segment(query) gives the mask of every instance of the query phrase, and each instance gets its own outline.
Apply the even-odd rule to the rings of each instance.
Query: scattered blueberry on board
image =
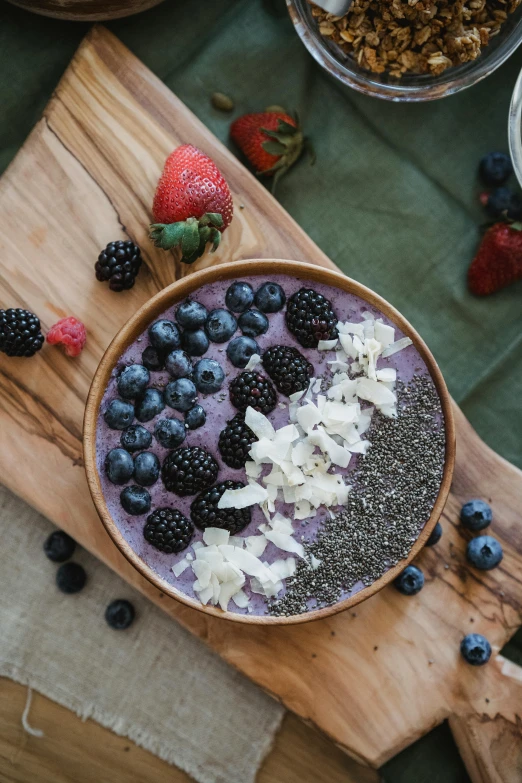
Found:
[[[259,311],[260,310],[248,310],[240,315],[238,319],[238,326],[243,335],[253,338],[266,333],[269,327],[269,321],[265,314]]]
[[[108,625],[115,630],[126,630],[133,622],[135,618],[135,610],[132,604],[127,599],[116,599],[107,606],[105,613],[105,619]]]
[[[196,389],[203,394],[212,394],[220,390],[225,380],[225,375],[223,369],[219,363],[212,359],[201,359],[195,364],[193,376]]]
[[[510,157],[506,153],[500,152],[490,152],[481,159],[479,166],[479,174],[480,178],[484,184],[489,187],[498,187],[506,182],[513,172],[513,167]]]
[[[157,440],[163,447],[170,449],[178,448],[184,440],[186,436],[186,428],[180,420],[175,418],[164,418],[157,422],[155,426],[154,433]]]
[[[104,420],[109,428],[119,430],[124,430],[132,424],[135,414],[135,408],[131,403],[118,399],[114,399],[108,405],[104,415]]]
[[[122,370],[118,378],[117,383],[118,393],[123,399],[130,400],[134,399],[144,393],[150,381],[150,373],[147,368],[142,365],[135,364],[126,367]]]
[[[509,188],[503,186],[495,189],[486,196],[485,203],[486,212],[493,218],[498,219],[506,218],[516,221],[522,219],[522,200],[519,194],[514,192]]]
[[[420,592],[424,585],[425,580],[423,572],[417,567],[413,565],[408,565],[394,581],[394,585],[398,591],[404,595],[412,596]]]
[[[120,495],[120,501],[123,508],[130,516],[138,516],[148,512],[151,506],[151,498],[149,493],[145,488],[135,485],[131,485],[123,489]]]
[[[181,340],[181,345],[184,351],[190,356],[202,356],[208,350],[209,344],[209,340],[206,333],[203,329],[196,329],[198,330],[190,331],[186,330],[182,333]]]
[[[203,327],[208,316],[208,312],[206,308],[195,300],[188,299],[180,305],[175,312],[177,323],[185,329],[193,331]]]
[[[139,453],[134,459],[134,479],[138,485],[145,487],[154,485],[158,479],[160,474],[160,463],[158,457],[151,452],[144,451]]]
[[[135,467],[133,459],[130,453],[126,450],[122,448],[115,448],[108,453],[105,460],[105,470],[108,480],[115,485],[122,485],[127,483],[133,476]]]
[[[195,406],[185,413],[184,417],[185,427],[188,429],[193,430],[197,429],[205,424],[206,420],[206,413],[204,409],[201,405],[197,404]]]
[[[44,544],[44,552],[48,559],[54,562],[62,563],[71,558],[74,553],[76,546],[76,542],[66,532],[59,530],[55,530],[49,535]]]
[[[465,636],[462,640],[460,647],[461,653],[466,662],[474,666],[480,666],[486,664],[490,659],[492,650],[489,641],[483,636],[479,634],[473,633]]]
[[[210,341],[217,343],[223,343],[230,339],[237,329],[237,319],[227,310],[219,308],[210,312],[205,324],[205,331]]]
[[[460,520],[463,526],[469,530],[474,531],[480,531],[489,526],[492,521],[492,509],[486,502],[480,499],[473,499],[463,504],[460,514]]]
[[[157,389],[151,388],[147,388],[142,396],[136,401],[135,414],[139,422],[145,423],[151,420],[161,413],[165,407],[165,400],[163,394]]]
[[[158,508],[151,513],[147,519],[143,533],[145,539],[158,550],[168,554],[178,553],[188,547],[192,539],[194,531],[194,525],[192,521],[183,516],[179,510],[170,508]]]
[[[443,530],[440,522],[438,522],[426,542],[425,546],[430,547],[436,545],[442,537]]]
[[[490,570],[499,565],[503,557],[503,551],[499,542],[491,536],[484,535],[471,539],[468,543],[466,551],[467,558],[471,565],[480,570]]]
[[[146,428],[141,425],[132,425],[123,431],[120,440],[120,444],[122,448],[131,453],[148,449],[152,442],[152,435]]]
[[[86,572],[82,566],[73,562],[67,562],[60,566],[56,573],[56,584],[60,591],[67,594],[73,594],[81,591],[85,586],[87,579]]]
[[[286,300],[286,296],[281,286],[274,282],[266,282],[259,287],[254,296],[254,301],[258,309],[264,313],[272,313],[280,311],[284,307]]]
[[[250,307],[254,300],[254,292],[252,287],[249,283],[241,281],[235,281],[228,287],[225,297],[225,302],[227,309],[234,313],[242,313]]]
[[[255,354],[260,355],[261,351],[258,344],[252,337],[243,336],[232,339],[227,346],[227,355],[231,363],[238,368],[245,368],[251,357]]]

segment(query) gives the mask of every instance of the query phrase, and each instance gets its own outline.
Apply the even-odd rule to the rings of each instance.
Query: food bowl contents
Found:
[[[320,34],[341,50],[342,54],[353,58],[359,66],[378,74],[386,73],[398,79],[405,74],[422,74],[439,75],[447,69],[476,59],[494,36],[498,34],[508,15],[517,9],[522,0],[509,0],[505,3],[498,0],[472,0],[468,4],[455,0],[354,0],[347,14],[341,17],[332,16],[313,4],[312,11]]]
[[[336,603],[371,585],[408,555],[431,514],[442,480],[445,456],[445,429],[440,400],[429,370],[414,344],[383,313],[358,296],[324,284],[305,283],[279,273],[268,280],[256,276],[204,285],[192,297],[166,310],[127,348],[115,366],[100,406],[96,435],[97,468],[108,512],[126,542],[145,564],[176,590],[195,600],[241,614],[291,616]],[[186,350],[197,333],[207,336],[196,353]]]

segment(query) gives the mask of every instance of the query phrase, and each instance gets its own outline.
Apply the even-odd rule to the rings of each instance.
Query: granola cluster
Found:
[[[448,68],[476,59],[481,51],[498,32],[507,18],[520,4],[522,0],[471,0],[467,3],[463,0],[354,0],[349,11],[344,17],[333,16],[312,4],[312,15],[316,18],[321,35],[330,39],[361,66],[375,73],[386,73],[399,79],[404,73],[438,75]]]

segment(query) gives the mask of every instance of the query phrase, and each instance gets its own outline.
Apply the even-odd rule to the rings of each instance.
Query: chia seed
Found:
[[[326,517],[315,541],[304,545],[307,560],[299,559],[294,577],[287,580],[287,592],[269,605],[269,613],[276,616],[289,616],[309,611],[312,598],[315,608],[333,605],[357,585],[369,586],[408,555],[421,530],[429,518],[438,494],[443,475],[445,446],[444,421],[440,401],[431,378],[415,375],[407,387],[401,380],[397,382],[397,418],[389,418],[376,411],[367,435],[371,445],[366,455],[361,455],[351,476],[352,486],[346,506],[332,518]],[[313,554],[321,562],[316,570],[311,570],[308,561]]]

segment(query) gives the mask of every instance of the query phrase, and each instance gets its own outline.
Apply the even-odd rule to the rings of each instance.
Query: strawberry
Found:
[[[496,223],[487,230],[483,238],[477,253],[468,270],[468,288],[474,294],[480,296],[491,294],[519,279],[522,278],[522,223]]]
[[[264,112],[247,114],[240,117],[233,122],[230,129],[231,138],[246,156],[258,175],[274,176],[274,187],[277,182],[297,160],[302,153],[306,143],[298,122],[290,116],[282,111],[266,111]]]
[[[208,242],[212,243],[211,252],[215,251],[219,245],[222,233],[229,225],[233,216],[233,206],[232,197],[227,183],[214,162],[199,149],[189,144],[185,144],[175,149],[167,159],[155,193],[153,204],[153,214],[154,222],[151,226],[150,236],[156,246],[168,250],[180,246],[182,251],[182,262],[192,263],[204,253]]]

